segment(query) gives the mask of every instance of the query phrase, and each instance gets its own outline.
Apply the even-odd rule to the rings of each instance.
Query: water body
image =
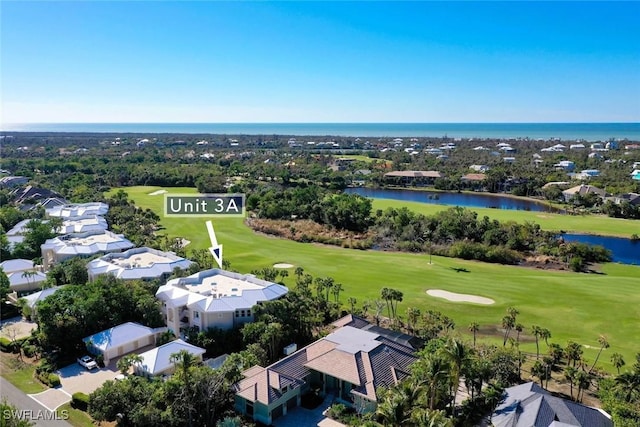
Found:
[[[500,196],[495,194],[477,193],[437,192],[405,190],[387,189],[355,188],[348,188],[344,192],[358,194],[367,197],[374,198],[400,200],[432,204],[468,207],[493,208],[502,209],[534,211],[539,212],[557,212],[558,210],[545,204],[530,200]]]
[[[640,141],[640,123],[32,123],[30,124],[4,124],[2,131],[57,132],[114,133],[170,133],[203,134],[258,135],[341,136],[350,137],[442,137],[447,136],[453,138],[515,138],[576,140],[581,139],[588,141],[605,141],[613,138]]]
[[[404,190],[358,188],[348,188],[344,192],[358,194],[366,197],[407,201],[433,204],[457,206],[525,210],[544,212],[553,212],[554,208],[529,200],[517,199],[490,194],[435,192]],[[613,261],[625,264],[640,265],[640,241],[633,241],[629,239],[609,236],[590,235],[566,233],[562,235],[566,242],[579,242],[602,246],[611,251]]]
[[[615,237],[591,235],[575,234],[566,233],[562,235],[562,236],[566,242],[575,242],[586,243],[594,245],[599,245],[604,247],[612,252],[612,261],[627,264],[640,265],[640,241],[633,241],[629,239]]]

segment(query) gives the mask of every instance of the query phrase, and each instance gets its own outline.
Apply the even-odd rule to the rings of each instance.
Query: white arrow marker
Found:
[[[207,221],[206,224],[211,243],[212,246],[209,249],[210,252],[214,259],[218,264],[220,269],[222,269],[222,245],[218,244],[213,225],[211,221]]]

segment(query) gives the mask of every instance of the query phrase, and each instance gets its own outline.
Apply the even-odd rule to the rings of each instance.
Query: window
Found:
[[[237,309],[235,312],[235,317],[239,317],[239,312]]]
[[[194,317],[195,319],[199,319],[199,312],[195,311],[194,313]]]
[[[223,313],[218,313],[218,318],[223,318],[224,317]]]
[[[251,310],[249,310],[251,309],[247,310],[247,316],[250,317],[251,315]]]
[[[253,402],[246,401],[246,414],[249,416],[253,416],[253,411],[254,407],[253,406]]]
[[[241,317],[245,317],[245,310],[241,310]]]

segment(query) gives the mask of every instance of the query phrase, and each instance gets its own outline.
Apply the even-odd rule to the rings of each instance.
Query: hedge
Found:
[[[77,392],[72,395],[72,397],[71,406],[76,409],[83,410],[81,411],[86,411],[88,407],[90,397],[86,394],[81,392]]]

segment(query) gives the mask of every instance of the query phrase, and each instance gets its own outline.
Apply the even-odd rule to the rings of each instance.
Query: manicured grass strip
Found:
[[[640,221],[612,218],[602,215],[574,215],[516,210],[507,210],[487,208],[474,208],[469,208],[478,213],[479,219],[485,216],[501,221],[515,221],[521,223],[526,221],[538,223],[542,229],[552,231],[563,230],[569,232],[617,236],[630,238],[632,234],[640,234]],[[440,211],[447,209],[451,206],[375,198],[373,202],[373,210],[381,209],[407,207],[409,210],[427,215],[432,215]]]
[[[25,365],[20,369],[16,370],[12,369],[6,369],[2,376],[5,378],[15,386],[25,393],[29,394],[33,394],[41,392],[47,389],[47,387],[40,383],[35,377],[35,366],[31,365]]]
[[[526,327],[521,348],[527,352],[535,352],[535,343],[527,333],[533,324],[549,329],[553,335],[551,341],[565,346],[568,339],[596,347],[599,334],[606,335],[612,347],[602,353],[599,364],[613,372],[609,359],[611,353],[620,352],[629,365],[640,348],[638,341],[638,320],[640,316],[640,267],[606,263],[602,274],[585,274],[498,265],[433,256],[433,265],[428,264],[429,255],[353,250],[321,245],[299,243],[254,233],[238,218],[213,218],[218,240],[224,247],[224,257],[230,261],[233,269],[246,273],[281,261],[302,267],[313,276],[331,276],[345,287],[341,299],[346,306],[347,297],[356,297],[359,306],[366,300],[379,299],[381,287],[397,288],[405,294],[398,310],[404,316],[408,307],[437,310],[454,319],[457,331],[468,338],[467,326],[474,321],[481,324],[482,337],[489,337],[497,343],[502,333],[497,329],[508,307],[513,306],[521,311],[517,321]],[[162,223],[168,235],[184,237],[192,242],[186,249],[207,248],[209,244],[204,218],[163,218]],[[494,305],[483,306],[469,303],[453,303],[426,295],[428,288],[488,297],[496,301]],[[138,206],[153,210],[162,216],[163,197],[147,195],[161,187],[132,187],[125,189]],[[585,348],[585,357],[593,362],[598,348]],[[168,188],[171,193],[191,193],[194,189]],[[292,271],[284,283],[294,287],[295,278]],[[503,211],[513,216],[517,211]],[[469,272],[459,272],[454,269],[465,269]],[[540,351],[547,351],[543,343]]]
[[[60,417],[69,416],[66,420],[67,422],[76,427],[95,427],[94,421],[86,412],[73,408],[70,403],[66,403],[57,409],[58,416]]]

